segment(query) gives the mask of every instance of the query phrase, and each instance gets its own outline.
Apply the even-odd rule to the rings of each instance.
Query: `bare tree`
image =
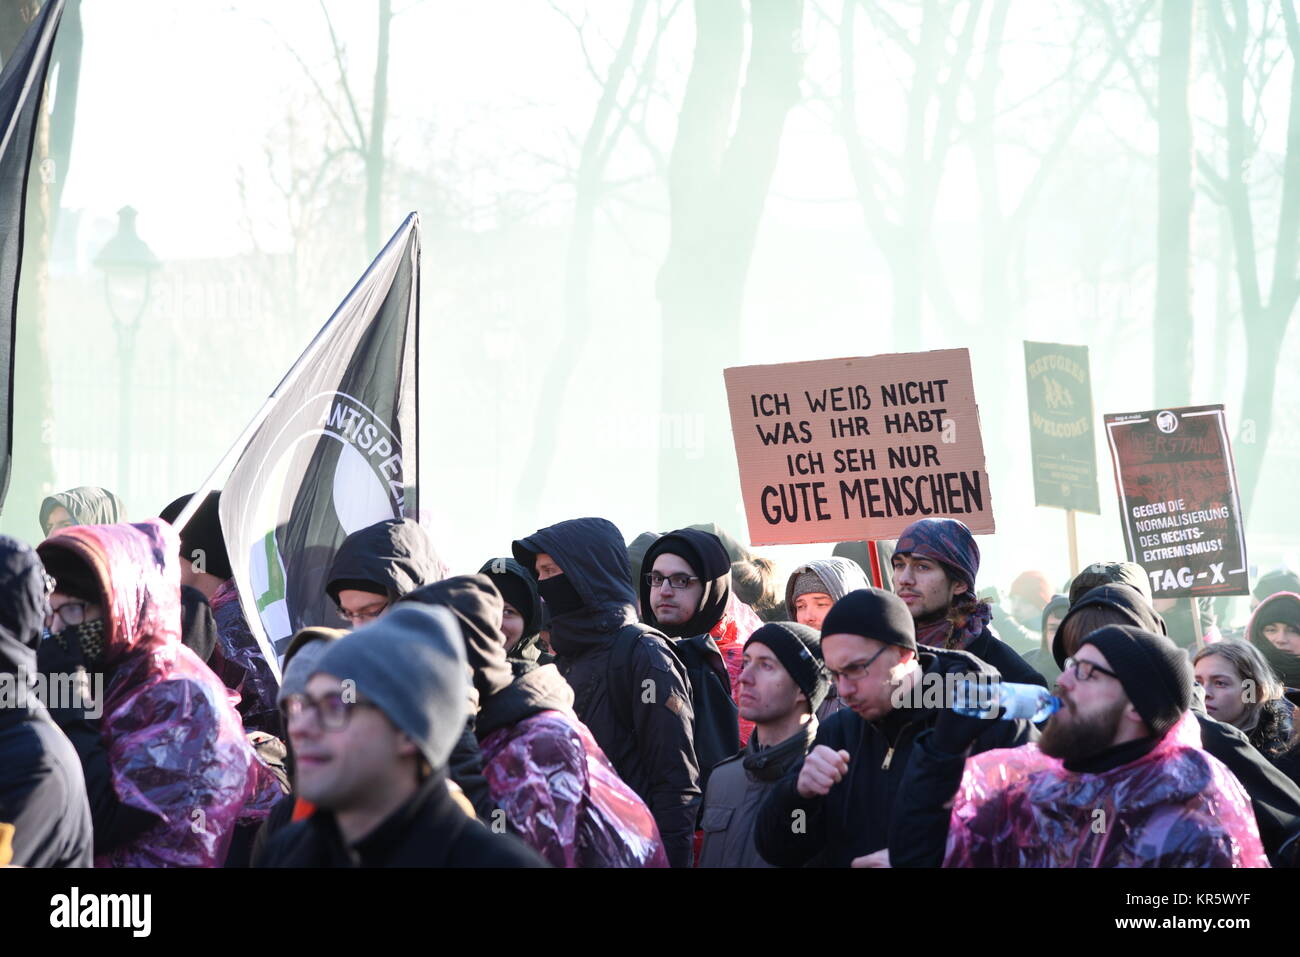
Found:
[[[695,0],[696,43],[669,165],[671,216],[670,246],[656,284],[662,317],[659,523],[663,525],[711,519],[724,524],[734,520],[739,499],[721,369],[739,355],[742,301],[754,245],[775,168],[786,117],[799,98],[803,59],[796,47],[803,15],[802,0],[752,0],[749,6],[749,60],[745,67],[746,13],[741,0]]]

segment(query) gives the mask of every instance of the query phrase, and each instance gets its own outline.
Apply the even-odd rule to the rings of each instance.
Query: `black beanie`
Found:
[[[872,587],[851,591],[837,601],[823,619],[821,630],[822,636],[837,634],[853,634],[916,651],[915,627],[910,611],[901,598],[891,592]]]
[[[60,546],[56,535],[42,544],[39,553],[46,571],[56,582],[55,591],[79,600],[102,606],[106,604],[102,584],[91,566],[70,549]]]
[[[541,602],[537,581],[516,559],[503,557],[487,560],[478,572],[490,578],[506,602],[519,613],[523,622],[522,641],[537,635],[542,626]]]
[[[1163,737],[1190,707],[1194,675],[1186,653],[1167,637],[1129,625],[1110,625],[1091,632],[1082,639],[1079,648],[1091,643],[1106,657],[1110,670],[1115,672],[1130,701],[1157,738]]]
[[[210,491],[203,502],[180,532],[182,562],[198,562],[195,550],[202,551],[201,570],[222,580],[230,579],[233,575],[220,522],[219,511],[220,491]],[[162,519],[172,524],[193,496],[183,495],[168,505],[159,515]]]
[[[811,712],[815,713],[826,697],[830,688],[829,676],[823,667],[819,635],[814,628],[792,622],[772,622],[764,625],[753,632],[745,643],[745,648],[752,642],[760,642],[773,652],[799,688],[808,698]]]

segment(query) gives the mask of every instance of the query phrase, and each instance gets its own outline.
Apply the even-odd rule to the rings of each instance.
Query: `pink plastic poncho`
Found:
[[[1043,755],[1035,745],[989,751],[969,758],[952,808],[945,867],[1268,867],[1250,801],[1240,783],[1219,761],[1200,748],[1200,730],[1194,715],[1187,713],[1147,756],[1099,775],[1067,772],[1060,761]]]
[[[668,862],[655,821],[646,804],[617,774],[584,724],[571,715],[548,709],[490,733],[481,743],[485,774],[493,800],[505,814],[513,829],[554,867],[668,867]]]
[[[281,793],[277,781],[249,746],[238,715],[218,677],[179,638],[179,539],[172,527],[156,519],[144,523],[71,527],[58,531],[48,542],[72,551],[95,568],[106,589],[108,622],[104,660],[106,672],[101,733],[108,753],[114,789],[121,803],[151,812],[164,820],[131,842],[95,859],[96,867],[214,867],[223,865],[236,824],[264,818]]]

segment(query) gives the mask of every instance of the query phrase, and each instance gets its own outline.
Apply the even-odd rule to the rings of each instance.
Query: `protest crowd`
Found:
[[[1157,609],[1144,568],[1103,556],[1060,585],[1028,570],[1003,591],[980,579],[980,550],[967,524],[949,517],[915,520],[893,544],[849,542],[774,581],[774,565],[711,523],[627,538],[607,519],[576,517],[505,542],[476,569],[447,569],[425,529],[409,518],[389,519],[350,534],[328,561],[325,591],[338,616],[297,630],[279,662],[268,661],[239,603],[219,516],[220,492],[206,494],[178,532],[172,523],[191,496],[133,523],[110,491],[80,487],[45,500],[39,546],[0,537],[0,664],[7,705],[0,713],[0,849],[8,863],[31,867],[542,867],[1269,867],[1300,863],[1300,754],[1293,706],[1300,689],[1300,577],[1283,569],[1258,578],[1251,619],[1241,633],[1209,624],[1192,633]],[[1059,707],[1044,720],[959,708],[952,689],[982,682],[1053,688]]]

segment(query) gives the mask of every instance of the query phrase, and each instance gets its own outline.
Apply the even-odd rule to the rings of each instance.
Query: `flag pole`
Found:
[[[309,344],[280,381],[231,447],[192,496],[172,524],[178,534],[184,529],[210,491],[216,486],[218,477],[230,469],[267,417],[280,393],[306,363],[313,358],[338,318],[371,276],[375,267],[406,233],[418,223],[419,214],[413,211],[406,218]]]

